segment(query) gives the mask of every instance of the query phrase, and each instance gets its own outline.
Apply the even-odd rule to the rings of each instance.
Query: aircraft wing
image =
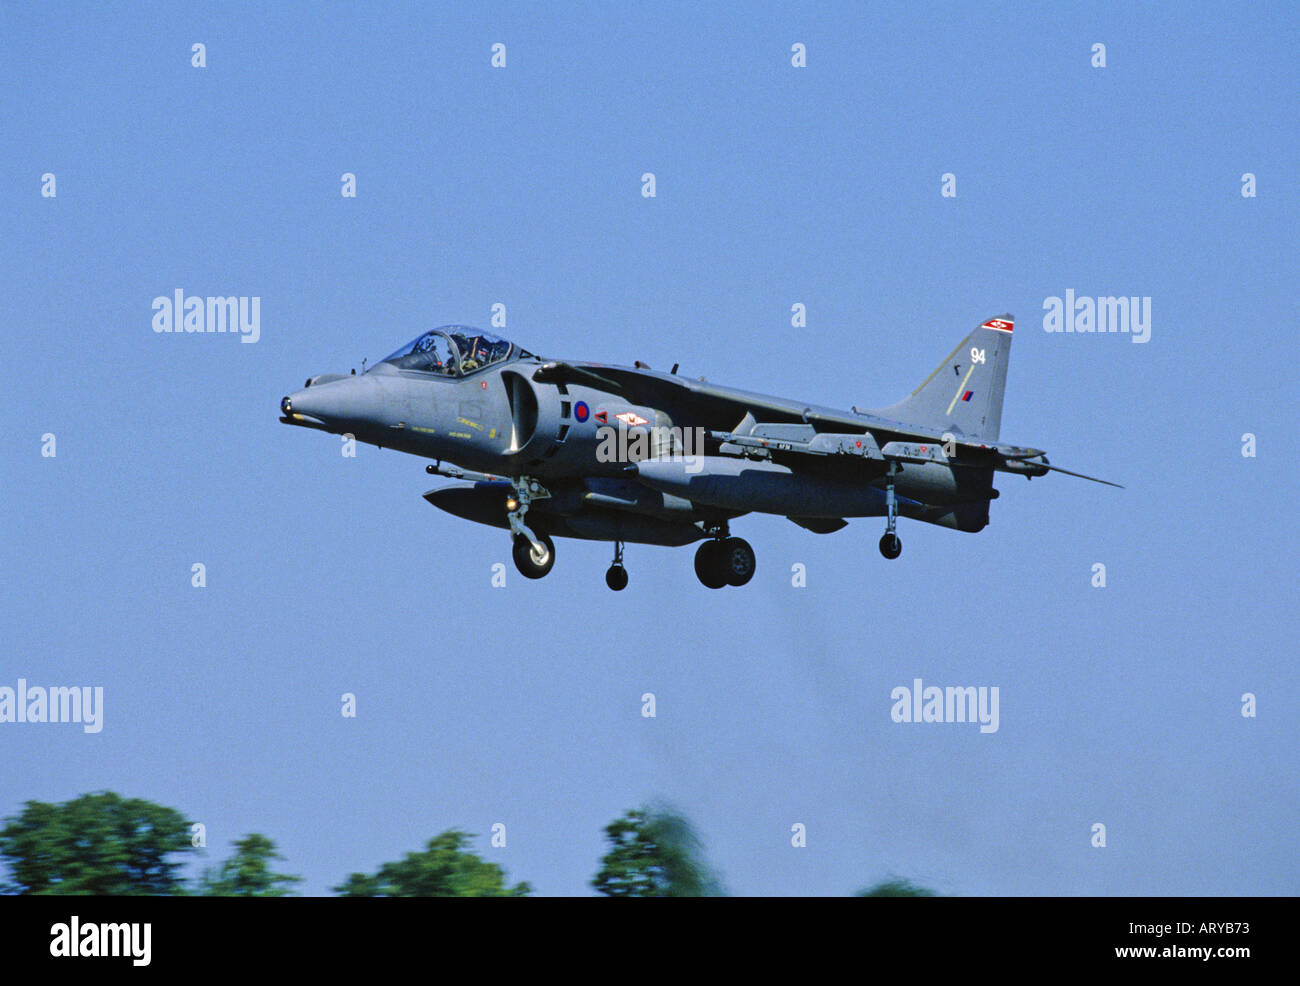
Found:
[[[591,363],[557,361],[544,364],[533,375],[540,382],[572,382],[592,386],[623,397],[631,403],[664,408],[681,425],[706,427],[721,441],[749,415],[757,424],[807,424],[822,432],[841,432],[851,435],[873,434],[886,441],[890,438],[911,439],[932,445],[945,439],[929,429],[864,413],[858,413],[742,390],[652,370]],[[1040,450],[968,438],[959,434],[953,438],[962,454],[991,459],[1026,459],[1042,455]]]
[[[1119,485],[1049,465],[1043,451],[960,434],[937,434],[933,429],[871,414],[846,411],[742,390],[652,370],[584,362],[556,361],[543,364],[533,375],[540,382],[567,381],[596,387],[638,404],[663,408],[681,425],[705,427],[726,453],[798,461],[810,457],[850,462],[864,459],[933,462],[1037,476],[1056,470],[1113,486]],[[807,435],[789,431],[795,425],[806,426]]]
[[[533,374],[539,382],[573,382],[595,387],[620,395],[632,403],[664,408],[678,423],[715,429],[731,429],[748,414],[761,421],[776,423],[807,423],[860,433],[873,425],[869,416],[742,390],[652,370],[581,362],[557,361],[546,363]]]

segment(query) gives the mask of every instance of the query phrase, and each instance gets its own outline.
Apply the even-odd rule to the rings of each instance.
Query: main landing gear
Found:
[[[555,560],[555,545],[549,533],[524,523],[530,504],[537,500],[549,498],[552,494],[536,480],[522,477],[511,481],[511,490],[505,503],[512,544],[512,558],[520,574],[529,579],[542,579],[552,570]],[[739,537],[730,537],[727,522],[707,526],[708,539],[699,546],[695,556],[695,571],[702,584],[715,589],[728,585],[739,587],[748,583],[753,577],[756,567],[755,553],[749,543]],[[624,541],[615,541],[614,557],[605,575],[606,585],[614,592],[624,591],[630,582],[624,563]]]
[[[891,461],[886,476],[887,481],[886,490],[887,528],[879,543],[879,549],[884,557],[891,560],[899,557],[902,550],[901,541],[895,533],[897,517],[897,503],[895,489],[895,477],[901,470],[896,461]]]
[[[697,576],[702,584],[711,589],[719,589],[726,585],[739,587],[749,582],[756,570],[756,558],[752,547],[743,539],[729,536],[725,526],[710,530],[711,539],[702,543],[696,553],[694,563]]]

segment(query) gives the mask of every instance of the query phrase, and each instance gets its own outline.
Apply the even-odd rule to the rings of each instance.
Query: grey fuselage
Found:
[[[1113,486],[1119,485],[1052,465],[1040,450],[1001,442],[999,432],[1015,318],[1005,313],[977,324],[906,398],[876,411],[842,410],[732,388],[646,368],[542,359],[509,342],[471,327],[451,325],[428,330],[361,375],[319,375],[281,401],[282,422],[326,431],[435,461],[426,470],[460,482],[425,493],[428,502],[459,517],[511,531],[516,565],[528,578],[543,578],[554,560],[551,536],[615,541],[615,559],[606,580],[616,591],[627,584],[621,569],[622,541],[677,546],[709,538],[696,554],[696,573],[706,586],[742,585],[753,575],[753,552],[746,542],[729,534],[729,520],[750,512],[780,515],[817,534],[832,533],[853,517],[886,516],[887,526],[879,548],[886,558],[897,558],[902,548],[894,529],[898,516],[971,533],[987,526],[996,472],[1032,478],[1056,471]]]
[[[892,421],[728,389],[729,404],[713,398],[722,388],[710,385],[704,400],[674,375],[585,364],[583,373],[634,372],[638,379],[662,378],[661,399],[645,404],[581,379],[547,379],[549,363],[530,355],[514,355],[501,363],[456,377],[380,363],[361,375],[316,377],[285,400],[282,421],[355,437],[359,441],[488,474],[471,487],[449,487],[426,494],[431,503],[467,519],[505,528],[506,479],[527,476],[543,482],[552,495],[534,508],[534,516],[553,533],[571,537],[681,545],[705,536],[706,525],[751,511],[783,514],[814,530],[843,527],[842,517],[884,515],[883,458],[806,457],[792,465],[781,461],[781,441],[838,433],[875,448],[914,433]],[[907,463],[897,481],[900,514],[962,530],[978,530],[986,524],[992,470],[958,470],[939,462]],[[635,433],[691,428],[694,435],[736,429],[747,407],[759,408],[765,422],[750,429],[773,434],[772,455],[758,459],[718,455],[725,443],[707,440],[692,447],[693,455],[646,462],[658,449],[648,441],[639,450],[645,476],[636,467],[636,441],[623,442],[632,458],[597,454],[616,428]]]

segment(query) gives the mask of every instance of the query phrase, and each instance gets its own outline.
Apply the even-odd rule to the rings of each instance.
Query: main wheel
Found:
[[[879,543],[879,547],[882,554],[886,559],[895,559],[899,557],[902,549],[900,540],[894,533],[886,533],[881,539]]]
[[[540,553],[525,536],[520,535],[515,538],[512,553],[516,567],[523,576],[532,579],[539,579],[547,575],[553,566],[555,558],[555,551],[552,539],[544,533],[536,532],[537,539],[541,542],[543,549]]]
[[[605,576],[608,587],[614,591],[622,591],[628,584],[629,578],[626,569],[621,565],[612,565],[607,571]]]
[[[751,546],[745,540],[735,537],[729,537],[720,543],[718,556],[720,568],[728,584],[738,587],[746,584],[753,576],[756,566],[755,554]]]
[[[700,582],[707,587],[713,589],[720,589],[726,584],[727,579],[720,563],[720,541],[708,540],[701,544],[695,555],[695,570]]]

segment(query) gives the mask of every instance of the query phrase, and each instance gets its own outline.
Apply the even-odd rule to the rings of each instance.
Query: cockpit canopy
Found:
[[[480,330],[465,326],[449,325],[429,330],[381,361],[400,369],[414,370],[454,377],[463,376],[507,360],[513,355],[531,355],[507,341]]]

